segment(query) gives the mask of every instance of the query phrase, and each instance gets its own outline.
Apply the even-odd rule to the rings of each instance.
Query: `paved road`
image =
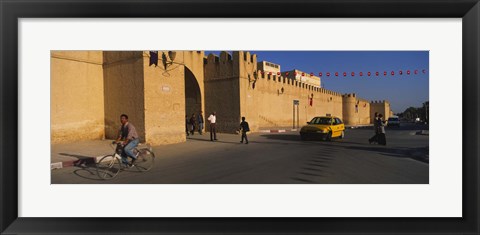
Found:
[[[218,142],[211,142],[208,135],[198,135],[190,136],[185,143],[154,147],[154,151],[157,156],[154,168],[150,172],[140,173],[135,170],[123,171],[114,179],[107,181],[99,180],[93,164],[83,167],[69,167],[52,171],[52,183],[64,184],[91,183],[180,184],[300,184],[304,183],[339,184],[427,184],[429,180],[428,149],[428,135],[415,135],[420,127],[411,125],[398,128],[387,128],[387,146],[369,144],[367,140],[373,133],[372,128],[347,129],[345,139],[337,139],[330,142],[316,141],[301,141],[298,132],[274,133],[255,133],[249,135],[250,144],[240,144],[240,135],[220,134]]]

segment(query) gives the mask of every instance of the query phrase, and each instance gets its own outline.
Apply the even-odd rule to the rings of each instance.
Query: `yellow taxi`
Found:
[[[302,127],[300,131],[301,139],[304,140],[314,137],[319,137],[323,140],[330,140],[337,137],[344,138],[345,134],[345,126],[341,119],[337,117],[333,116],[319,116],[314,118],[309,122],[307,122],[308,125]]]

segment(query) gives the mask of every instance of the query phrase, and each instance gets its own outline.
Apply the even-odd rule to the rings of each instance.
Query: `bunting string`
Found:
[[[355,72],[356,71],[348,72],[327,72],[309,73],[311,74],[305,73],[300,73],[294,72],[293,75],[295,76],[299,75],[304,76],[311,75],[309,76],[314,76],[318,73],[318,76],[323,78],[326,77],[381,77],[383,74],[383,77],[390,76],[406,76],[423,74],[427,74],[427,69],[416,69],[412,70],[408,70],[386,71],[380,72],[382,71],[366,71],[368,72],[363,71]],[[268,72],[263,71],[259,72],[263,75],[266,74],[273,75],[273,72]],[[284,72],[285,77],[290,75],[290,72]],[[276,73],[277,77],[278,76],[282,75],[281,71]]]

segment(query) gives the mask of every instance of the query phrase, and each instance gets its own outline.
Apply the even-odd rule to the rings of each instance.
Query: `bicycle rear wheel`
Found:
[[[135,166],[138,170],[143,171],[148,171],[152,168],[154,164],[155,156],[153,152],[148,149],[144,148],[146,149],[141,149],[139,150],[139,154],[136,161],[134,163]]]
[[[98,163],[97,164],[97,172],[100,178],[101,178],[105,180],[113,179],[119,172],[121,168],[121,164],[120,160],[113,155],[107,155],[103,157],[102,157]]]

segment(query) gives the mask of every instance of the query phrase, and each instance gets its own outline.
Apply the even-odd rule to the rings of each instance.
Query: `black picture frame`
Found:
[[[204,0],[195,1],[189,0],[146,0],[137,2],[133,0],[115,1],[66,0],[62,1],[52,0],[0,0],[1,28],[1,77],[0,81],[1,93],[0,146],[1,192],[0,230],[1,234],[24,234],[28,233],[49,234],[100,234],[104,233],[119,234],[163,233],[168,234],[204,233],[271,234],[285,233],[290,234],[334,234],[338,233],[347,234],[479,234],[479,157],[478,152],[479,114],[479,82],[480,6],[478,0],[461,0],[457,1],[443,0],[371,0],[363,1],[341,0],[302,0],[298,1],[288,0],[234,1]],[[57,18],[59,17],[74,18],[168,17],[257,17],[261,18],[298,17],[322,17],[349,18],[358,17],[381,18],[462,18],[463,82],[462,89],[463,129],[463,193],[462,218],[32,218],[18,217],[18,136],[18,18]]]

